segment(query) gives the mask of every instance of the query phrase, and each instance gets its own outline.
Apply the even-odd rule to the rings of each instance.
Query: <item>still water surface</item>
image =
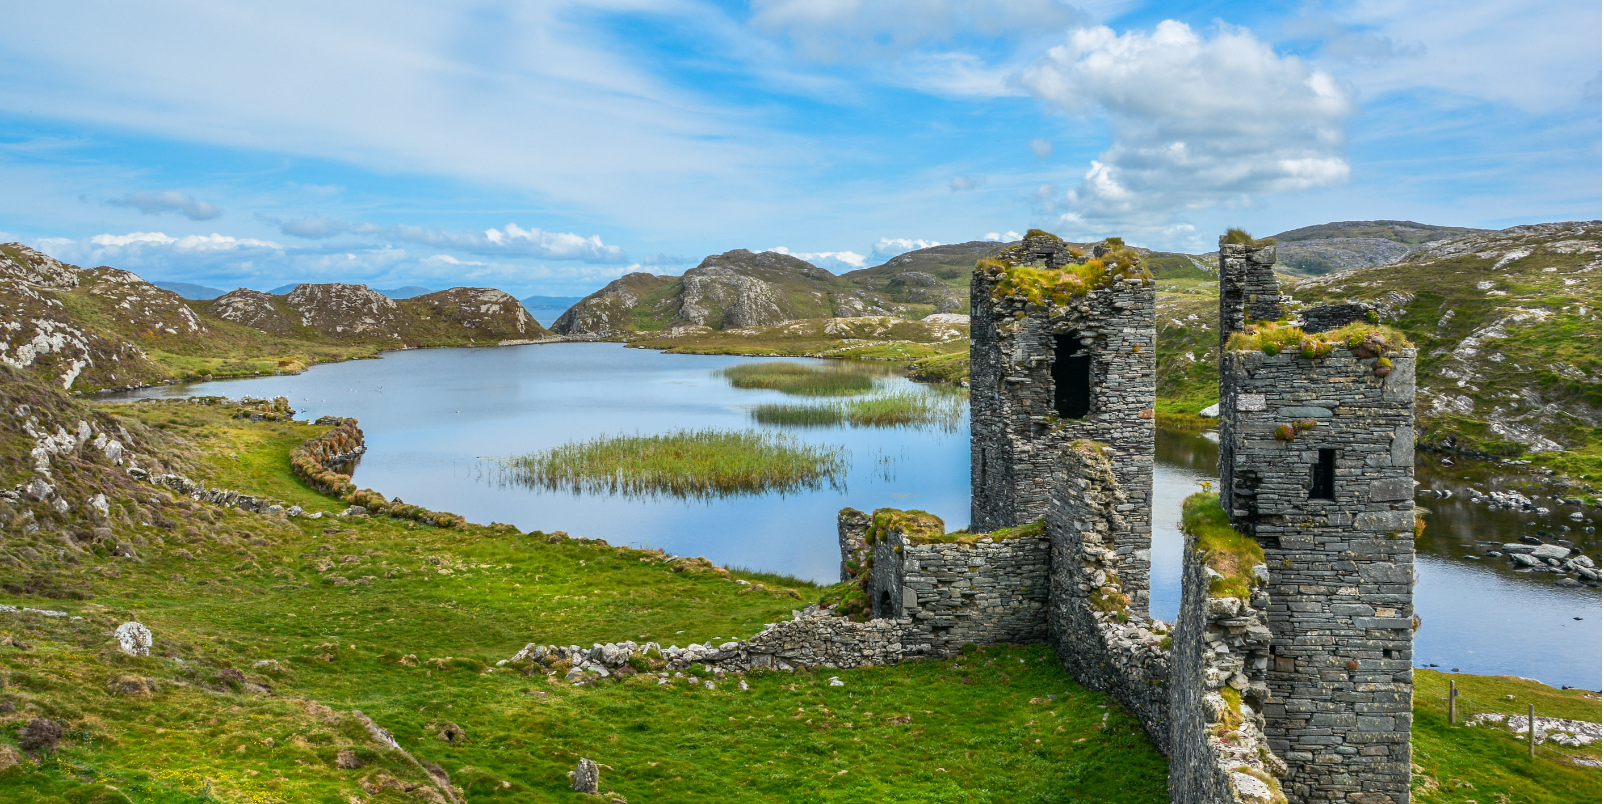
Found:
[[[795,493],[732,497],[706,502],[578,494],[507,483],[494,460],[602,435],[693,428],[750,428],[749,405],[794,400],[774,391],[731,388],[717,370],[750,358],[661,354],[609,344],[573,344],[396,352],[374,360],[320,366],[298,375],[143,389],[122,398],[203,395],[288,397],[303,419],[331,414],[356,417],[369,444],[355,477],[360,484],[423,506],[462,514],[474,522],[499,522],[708,558],[719,564],[785,572],[827,583],[839,574],[835,514],[841,508],[920,508],[942,517],[952,529],[968,524],[969,430],[834,428],[789,429],[802,440],[849,449],[852,467],[837,486]],[[1555,588],[1554,576],[1516,573],[1503,562],[1465,558],[1538,529],[1574,528],[1568,535],[1597,560],[1599,540],[1580,531],[1598,524],[1596,510],[1582,523],[1563,518],[1574,509],[1543,501],[1555,512],[1549,520],[1471,505],[1464,497],[1470,482],[1424,455],[1417,469],[1422,488],[1455,489],[1456,498],[1418,500],[1430,513],[1428,535],[1420,541],[1416,606],[1424,622],[1416,641],[1416,662],[1469,672],[1523,675],[1553,684],[1601,688],[1600,596],[1597,590]],[[1179,605],[1182,538],[1178,528],[1181,501],[1215,475],[1216,447],[1206,437],[1159,431],[1155,480],[1152,606],[1154,616],[1173,621]],[[894,375],[883,380],[891,389],[930,392]]]

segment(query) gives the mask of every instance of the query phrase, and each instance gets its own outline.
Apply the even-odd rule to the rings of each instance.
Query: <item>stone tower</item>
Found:
[[[1131,610],[1145,615],[1147,610],[1154,438],[1153,408],[1155,388],[1155,287],[1133,253],[1115,240],[1094,247],[1090,257],[1080,255],[1055,236],[1034,230],[1020,244],[977,266],[971,286],[972,531],[978,533],[1029,523],[1048,514],[1054,474],[1065,444],[1084,439],[1099,443],[1108,453],[1125,499],[1119,511],[1124,526],[1114,541],[1131,562]],[[1108,273],[1085,272],[1072,278],[1061,271],[1086,264],[1091,258],[1110,265]]]
[[[1276,320],[1281,313],[1279,292],[1273,269],[1276,259],[1275,244],[1229,244],[1221,237],[1219,253],[1220,293],[1220,342],[1222,346],[1231,333],[1242,331],[1247,321]]]
[[[1263,546],[1268,571],[1269,627],[1272,634],[1264,731],[1271,748],[1289,767],[1282,787],[1293,802],[1341,801],[1362,804],[1403,804],[1409,801],[1413,612],[1414,349],[1390,347],[1380,335],[1360,336],[1331,345],[1315,334],[1307,351],[1293,345],[1274,355],[1259,349],[1221,350],[1221,500],[1235,526]],[[1274,248],[1221,245],[1221,344],[1245,319],[1275,319]]]

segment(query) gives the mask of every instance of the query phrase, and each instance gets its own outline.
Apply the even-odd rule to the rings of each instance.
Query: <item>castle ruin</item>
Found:
[[[1361,323],[1365,310],[1317,309],[1304,316],[1332,331],[1298,330],[1282,319],[1273,244],[1221,242],[1220,503],[1236,553],[1187,533],[1180,617],[1171,625],[1148,616],[1155,397],[1155,287],[1133,252],[1114,239],[1081,253],[1049,234],[1032,231],[1021,244],[977,265],[971,284],[972,526],[955,534],[929,514],[882,509],[871,516],[846,508],[839,519],[843,576],[861,581],[874,617],[897,623],[896,641],[909,654],[950,655],[967,643],[1049,642],[1078,683],[1110,693],[1140,719],[1155,745],[1170,757],[1172,802],[1333,802],[1405,804],[1409,801],[1412,659],[1414,350]]]

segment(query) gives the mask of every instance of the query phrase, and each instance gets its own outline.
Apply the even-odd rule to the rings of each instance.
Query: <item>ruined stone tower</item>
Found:
[[[1298,344],[1264,346],[1266,332],[1245,332],[1242,320],[1275,319],[1274,246],[1226,245],[1221,241],[1221,503],[1236,528],[1257,541],[1265,553],[1271,646],[1264,731],[1272,751],[1288,765],[1282,788],[1293,802],[1339,801],[1360,804],[1402,804],[1409,801],[1413,610],[1414,349],[1388,343],[1381,332],[1311,333]],[[1243,332],[1232,349],[1231,333]]]
[[[1084,438],[1106,447],[1124,497],[1116,549],[1131,560],[1131,610],[1146,615],[1154,438],[1153,415],[1155,381],[1155,290],[1133,253],[1114,239],[1094,248],[1091,255],[1080,255],[1054,235],[1033,230],[1021,244],[978,266],[971,283],[972,531],[978,533],[1028,523],[1049,514],[1054,477],[1064,445]]]
[[[1281,314],[1279,290],[1273,271],[1276,260],[1275,244],[1229,243],[1222,236],[1220,244],[1219,274],[1220,344],[1224,344],[1232,333],[1243,331],[1245,323],[1262,320],[1275,321]]]

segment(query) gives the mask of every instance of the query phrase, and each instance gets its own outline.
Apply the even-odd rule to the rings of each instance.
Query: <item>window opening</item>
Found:
[[[1091,356],[1082,343],[1078,332],[1055,335],[1052,375],[1054,383],[1054,406],[1060,418],[1083,418],[1089,413],[1091,402]]]
[[[1317,499],[1334,500],[1334,484],[1336,449],[1320,448],[1318,452],[1318,459],[1312,470],[1312,481],[1309,495],[1309,499]]]

